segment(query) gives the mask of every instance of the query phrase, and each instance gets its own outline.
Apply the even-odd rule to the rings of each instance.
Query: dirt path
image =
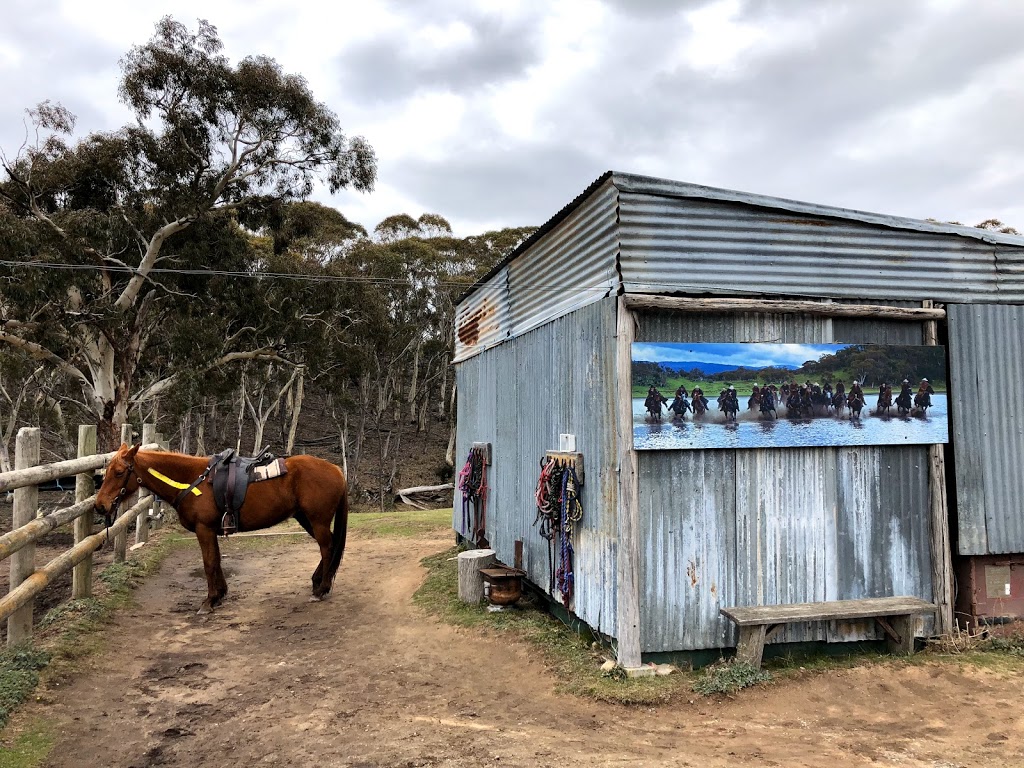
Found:
[[[529,649],[442,625],[427,617],[409,601],[423,576],[417,560],[448,545],[448,539],[362,539],[352,540],[331,601],[307,603],[308,576],[316,564],[316,550],[306,542],[254,548],[227,544],[225,560],[232,592],[225,606],[207,620],[193,614],[205,588],[196,549],[177,551],[138,593],[139,606],[113,627],[108,651],[70,684],[47,692],[35,712],[58,720],[59,735],[49,766],[364,766],[591,766],[644,765],[687,766],[939,766],[1024,765],[1022,678],[948,665],[872,667],[784,682],[723,702],[703,701],[652,710],[609,706],[554,693],[554,680]]]

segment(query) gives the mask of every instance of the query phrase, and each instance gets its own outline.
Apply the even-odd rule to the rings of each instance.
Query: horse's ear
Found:
[[[129,448],[125,454],[124,458],[129,461],[134,458],[142,443],[138,443]]]

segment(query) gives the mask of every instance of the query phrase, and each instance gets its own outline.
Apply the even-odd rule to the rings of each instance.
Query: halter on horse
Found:
[[[112,459],[94,504],[109,525],[123,500],[142,487],[175,506],[182,526],[195,533],[201,548],[209,593],[199,612],[208,614],[227,592],[217,537],[220,532],[223,514],[214,501],[213,487],[208,477],[212,467],[206,458],[154,451],[140,451],[138,446],[122,445]],[[321,561],[312,577],[313,599],[320,600],[330,592],[345,549],[348,509],[346,478],[338,467],[317,457],[301,455],[284,459],[286,473],[279,478],[249,486],[238,519],[238,530],[254,530],[270,527],[292,516],[320,545]]]

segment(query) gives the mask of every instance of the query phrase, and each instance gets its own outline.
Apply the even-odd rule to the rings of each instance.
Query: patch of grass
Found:
[[[54,743],[54,738],[49,728],[40,721],[36,721],[20,732],[8,746],[0,748],[0,768],[32,768],[40,764],[48,755]]]
[[[0,651],[0,727],[5,726],[12,712],[32,693],[38,683],[40,670],[44,669],[50,661],[51,655],[46,651],[33,648],[29,643]]]
[[[744,688],[771,681],[771,674],[763,670],[757,669],[747,662],[724,661],[706,667],[699,676],[692,684],[692,691],[705,696],[733,693]]]
[[[458,600],[456,555],[461,549],[453,548],[421,560],[428,572],[426,580],[414,596],[414,602],[430,613],[451,624],[497,632],[525,641],[536,648],[540,656],[560,680],[560,690],[617,704],[650,704],[666,702],[685,691],[684,681],[689,676],[679,674],[663,677],[634,678],[602,674],[599,667],[605,656],[600,648],[595,648],[591,637],[573,632],[562,623],[524,597],[517,608],[491,613],[482,605],[470,605]]]
[[[452,521],[452,508],[421,511],[402,511],[351,514],[348,519],[349,531],[361,535],[374,538],[387,537],[412,537],[451,529]]]
[[[1017,636],[1013,637],[994,637],[990,638],[983,643],[979,650],[1004,653],[1010,656],[1017,657],[1024,659],[1024,636]]]

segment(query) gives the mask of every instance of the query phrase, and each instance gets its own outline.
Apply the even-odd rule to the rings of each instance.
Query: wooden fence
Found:
[[[95,472],[107,466],[114,453],[96,454],[96,426],[80,426],[79,431],[78,458],[40,466],[40,434],[38,428],[22,428],[16,438],[14,471],[0,474],[0,492],[13,491],[14,500],[12,530],[0,537],[0,560],[10,558],[10,582],[7,595],[0,599],[0,621],[7,619],[7,642],[9,646],[29,640],[32,636],[34,599],[53,581],[73,569],[72,598],[88,597],[92,594],[93,554],[111,536],[114,541],[114,562],[124,562],[127,550],[127,532],[132,523],[136,522],[136,546],[148,541],[151,508],[155,501],[146,490],[126,500],[117,519],[108,530],[93,533],[95,491],[93,477]],[[38,485],[69,475],[76,475],[75,505],[38,516]],[[37,567],[35,560],[35,543],[52,531],[74,521],[74,546],[47,563]],[[142,441],[146,450],[167,449],[153,425],[143,425]],[[127,424],[121,434],[125,442],[131,442],[131,428]]]

